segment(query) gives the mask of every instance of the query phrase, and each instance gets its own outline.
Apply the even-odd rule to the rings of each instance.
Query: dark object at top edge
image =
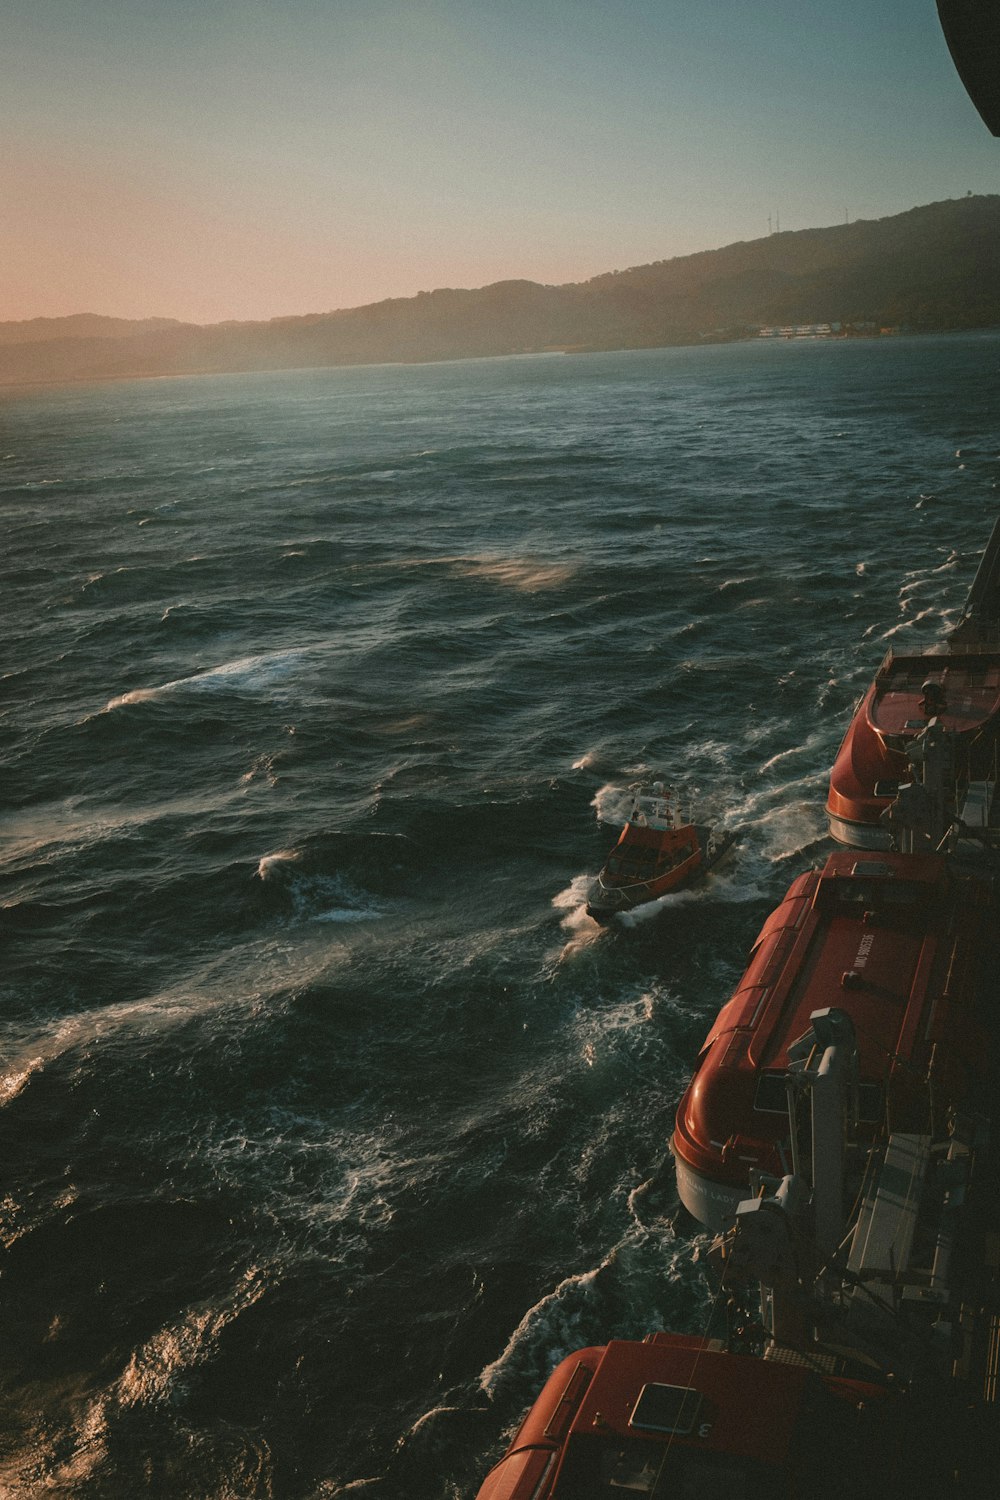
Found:
[[[1000,136],[1000,7],[995,0],[936,0],[939,19],[954,63],[963,84],[987,127],[994,136]]]

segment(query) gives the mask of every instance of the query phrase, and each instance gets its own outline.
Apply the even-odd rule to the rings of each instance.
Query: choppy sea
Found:
[[[888,647],[934,640],[957,614],[1000,503],[1000,333],[915,339],[765,344],[157,381],[0,393],[3,956],[0,980],[0,1230],[2,1258],[0,1490],[6,1497],[168,1497],[172,1500],[466,1500],[556,1361],[575,1347],[661,1328],[700,1330],[711,1298],[664,1165],[673,1111],[711,1016],[728,995],[762,920],[795,875],[824,857],[824,779],[855,700]],[[623,818],[629,783],[659,775],[699,819],[741,827],[740,850],[707,884],[602,931],[584,915],[583,896]]]

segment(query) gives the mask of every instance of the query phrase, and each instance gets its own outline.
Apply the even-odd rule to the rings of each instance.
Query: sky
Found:
[[[765,235],[777,224],[786,231],[885,216],[940,199],[1000,191],[1000,143],[989,135],[956,76],[932,0],[3,0],[0,44],[0,321],[92,311],[127,318],[162,316],[202,323],[327,311],[443,287],[475,287],[511,277],[559,284]]]

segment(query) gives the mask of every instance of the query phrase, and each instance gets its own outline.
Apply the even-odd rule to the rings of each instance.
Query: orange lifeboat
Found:
[[[870,1140],[888,1117],[894,1129],[921,1129],[927,1125],[930,1098],[958,1105],[988,1064],[980,1009],[990,930],[991,888],[986,877],[959,875],[943,855],[838,852],[821,869],[798,877],[763,926],[736,992],[715,1018],[679,1107],[671,1145],[681,1200],[694,1217],[712,1229],[722,1229],[747,1195],[752,1170],[782,1176],[790,1169],[785,1077],[793,1044],[809,1030],[811,1013],[832,1006],[848,1013],[857,1036],[860,1107],[859,1143]]]
[[[995,781],[1000,733],[1000,647],[984,643],[976,650],[953,649],[942,654],[896,655],[890,651],[854,715],[832,768],[827,806],[830,833],[838,842],[858,848],[888,848],[889,830],[883,817],[902,783],[910,779],[908,751],[933,719],[950,733],[955,761],[952,794],[956,800],[971,783]]]
[[[817,1374],[805,1361],[782,1363],[726,1352],[717,1341],[659,1332],[641,1342],[618,1340],[578,1351],[557,1366],[502,1459],[486,1477],[477,1500],[615,1500],[619,1496],[757,1496],[787,1500],[807,1494],[825,1500],[848,1493],[860,1500],[880,1493],[872,1481],[876,1456],[897,1473],[902,1454],[899,1399],[883,1386]],[[816,1452],[828,1446],[832,1433],[838,1440],[836,1465],[816,1466]]]
[[[946,790],[952,816],[977,828],[990,827],[993,792],[1000,769],[1000,524],[997,520],[980,562],[959,622],[939,646],[921,653],[899,654],[890,651],[853,716],[831,772],[827,809],[831,836],[840,843],[857,848],[890,848],[890,833],[884,817],[901,784],[912,780],[910,757],[915,742],[932,722],[947,733],[952,761]]]

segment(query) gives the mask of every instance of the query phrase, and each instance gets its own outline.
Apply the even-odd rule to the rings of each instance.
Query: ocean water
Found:
[[[824,857],[824,778],[855,701],[888,647],[933,641],[957,614],[1000,503],[1000,334],[844,343],[809,342],[253,375],[0,393],[3,966],[0,970],[0,1225],[3,1253],[1,1493],[11,1496],[462,1500],[472,1494],[555,1361],[575,1347],[658,1328],[703,1329],[711,1297],[664,1164],[674,1108],[711,1017],[728,995],[762,920],[795,875]],[[602,931],[584,916],[583,893],[615,836],[631,782],[660,774],[700,819],[741,827],[739,852],[705,885]]]

